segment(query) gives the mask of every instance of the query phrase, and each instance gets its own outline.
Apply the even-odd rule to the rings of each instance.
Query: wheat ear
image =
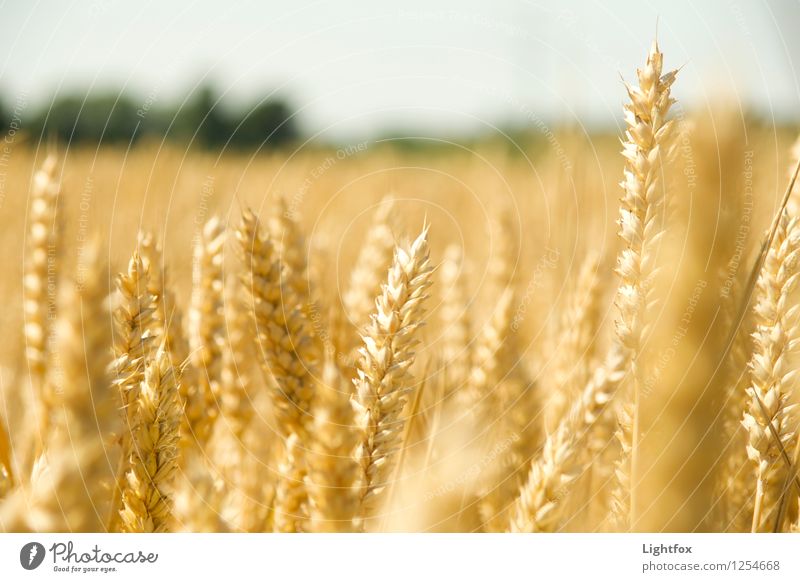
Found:
[[[222,354],[220,408],[225,423],[236,441],[241,442],[245,432],[253,417],[254,411],[252,397],[248,391],[251,384],[248,365],[253,355],[248,342],[248,325],[247,310],[238,296],[240,286],[236,278],[230,277],[227,283],[225,303],[227,335],[227,342]]]
[[[308,493],[304,484],[307,474],[306,452],[301,449],[302,445],[298,434],[294,433],[286,439],[286,453],[283,461],[279,467],[279,480],[276,490],[274,502],[273,531],[281,533],[292,533],[304,531],[306,522]]]
[[[363,472],[360,498],[363,514],[367,515],[376,504],[378,496],[384,491],[396,460],[397,448],[402,438],[405,421],[403,410],[413,389],[410,369],[416,357],[412,349],[416,342],[415,333],[421,324],[424,311],[423,305],[432,278],[433,268],[429,259],[428,226],[424,226],[422,232],[410,246],[398,246],[386,281],[376,301],[376,310],[362,335],[364,344],[360,351],[360,360],[355,381],[357,421],[363,436],[357,454]]]
[[[178,447],[181,410],[179,399],[177,375],[165,347],[165,341],[148,363],[135,406],[137,424],[134,431],[130,466],[122,493],[123,508],[121,512],[122,531],[154,533],[169,531],[171,523],[172,509],[171,489],[178,466]]]
[[[51,346],[47,345],[53,336],[51,327],[56,315],[58,251],[60,247],[59,202],[60,187],[54,177],[56,158],[51,154],[45,160],[40,170],[34,175],[31,196],[29,240],[23,281],[25,349],[32,384],[37,398],[36,413],[40,437],[44,438],[49,426],[53,395],[49,393],[45,380],[48,356]]]
[[[296,216],[289,204],[285,195],[279,195],[277,199],[277,211],[269,222],[269,235],[275,243],[278,258],[283,266],[282,279],[283,285],[288,286],[300,301],[305,313],[310,306],[311,288],[307,256],[307,247],[306,240]]]
[[[257,340],[260,361],[266,375],[275,380],[271,393],[279,430],[284,437],[296,433],[302,437],[311,418],[311,403],[314,387],[310,346],[311,340],[308,323],[296,298],[289,288],[281,286],[281,265],[277,258],[273,244],[261,230],[258,219],[250,210],[245,210],[237,235],[244,263],[242,282],[248,297],[248,309]]]
[[[186,437],[194,439],[202,448],[209,439],[217,414],[217,399],[219,395],[222,366],[222,353],[225,343],[224,282],[223,262],[226,233],[224,225],[216,215],[207,221],[195,240],[191,305],[188,321],[192,364],[197,380],[196,386],[185,386],[183,390],[188,427],[191,434]]]
[[[391,265],[395,246],[395,239],[389,221],[394,204],[392,198],[387,196],[379,204],[372,219],[372,223],[362,244],[354,266],[351,272],[348,285],[342,297],[345,313],[352,326],[359,330],[368,324],[374,305],[374,300],[380,293],[385,274]],[[347,347],[355,352],[359,344],[357,336]]]
[[[353,455],[359,443],[359,434],[355,426],[355,413],[350,397],[351,390],[346,386],[336,365],[329,360],[324,366],[322,379],[318,386],[318,394],[314,409],[313,432],[314,436],[308,458],[308,475],[306,479],[310,503],[310,531],[319,532],[355,531],[354,520],[359,508],[359,492],[357,486],[361,468]]]
[[[557,429],[547,437],[540,457],[533,462],[527,480],[511,510],[512,519],[509,530],[513,532],[550,532],[557,531],[563,512],[563,499],[576,479],[588,467],[582,460],[582,449],[595,424],[607,409],[624,375],[624,360],[622,355],[614,346],[604,366],[597,369],[581,395],[561,421]]]
[[[600,300],[601,288],[598,275],[600,264],[599,254],[590,252],[582,264],[570,292],[561,321],[561,335],[558,343],[557,362],[555,369],[555,394],[548,402],[548,427],[552,429],[557,426],[563,414],[568,411],[572,402],[588,382],[596,359],[595,349],[600,320]]]
[[[121,448],[122,454],[117,474],[117,484],[114,490],[112,502],[112,512],[109,524],[111,528],[116,528],[121,494],[130,455],[131,433],[136,425],[135,414],[135,404],[144,376],[145,361],[155,338],[156,323],[155,319],[156,299],[150,292],[149,269],[136,250],[129,261],[127,271],[118,275],[116,280],[117,290],[117,305],[113,312],[115,326],[114,343],[115,359],[112,364],[113,382],[119,394],[124,422],[121,438]]]
[[[784,211],[772,243],[768,251],[757,282],[757,300],[754,310],[756,327],[754,335],[754,352],[750,362],[751,384],[747,391],[749,399],[742,423],[748,434],[747,454],[755,466],[756,479],[752,531],[771,531],[788,468],[784,458],[786,451],[793,451],[797,436],[795,404],[791,404],[796,380],[796,371],[788,364],[789,357],[800,341],[797,318],[798,304],[793,294],[800,271],[798,256],[800,249],[800,229],[796,218],[792,218]]]
[[[311,407],[314,390],[313,369],[316,365],[316,352],[302,303],[289,286],[283,284],[282,266],[272,242],[261,230],[257,217],[249,210],[245,210],[237,234],[244,263],[242,282],[248,297],[248,308],[259,351],[259,359],[268,383],[279,434],[287,441],[275,497],[274,526],[275,531],[298,531],[302,529],[307,496],[304,484],[306,469],[304,444],[308,438],[308,428],[311,418]]]
[[[119,417],[115,412],[115,401],[109,376],[111,335],[110,316],[102,275],[107,271],[93,259],[97,254],[91,251],[85,278],[78,285],[66,287],[60,305],[60,315],[55,327],[60,368],[52,370],[50,376],[58,406],[47,443],[46,454],[37,462],[31,481],[30,497],[23,500],[27,526],[36,531],[96,532],[104,531],[109,499],[108,492],[114,481],[115,449],[106,445],[114,433],[119,430]]]
[[[748,396],[746,391],[750,381],[749,364],[753,351],[752,336],[754,315],[749,309],[740,322],[736,320],[736,306],[744,300],[738,280],[733,287],[733,292],[723,299],[723,313],[728,329],[738,326],[732,341],[728,357],[724,364],[725,378],[729,386],[726,393],[726,404],[722,421],[723,443],[727,450],[721,464],[714,493],[718,503],[719,527],[721,531],[731,531],[738,532],[749,531],[752,517],[752,499],[755,488],[755,478],[749,462],[746,446],[746,435],[741,426],[741,412],[747,408]]]
[[[150,294],[157,298],[158,309],[154,314],[156,331],[156,335],[164,339],[167,353],[171,356],[177,371],[181,370],[191,384],[196,382],[188,372],[188,367],[182,367],[189,358],[190,349],[183,328],[184,317],[180,305],[175,296],[164,260],[162,246],[150,232],[139,233],[138,249],[150,275],[150,283],[149,290]]]
[[[463,273],[463,260],[461,248],[456,245],[448,245],[439,272],[442,303],[441,310],[442,338],[442,356],[447,368],[447,380],[444,397],[449,400],[453,393],[464,389],[471,369],[471,333],[467,290]]]
[[[621,445],[621,455],[617,465],[612,518],[620,529],[629,530],[636,525],[638,463],[639,453],[639,409],[643,379],[641,355],[649,330],[647,315],[654,305],[653,283],[656,273],[655,260],[657,247],[663,232],[665,187],[663,181],[663,164],[673,156],[674,145],[672,137],[673,123],[666,118],[672,103],[670,89],[677,72],[673,71],[662,75],[663,56],[654,41],[644,68],[637,71],[639,86],[625,85],[631,102],[625,105],[626,132],[622,153],[626,161],[619,221],[619,235],[625,247],[618,256],[617,271],[621,279],[616,299],[619,315],[616,326],[618,340],[628,352],[628,394],[620,411],[618,438]]]

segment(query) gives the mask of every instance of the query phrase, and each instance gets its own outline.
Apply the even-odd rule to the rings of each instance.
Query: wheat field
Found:
[[[722,102],[704,111],[685,111],[670,95],[681,78],[654,43],[619,95],[626,100],[618,136],[588,135],[578,128],[548,129],[548,147],[534,153],[517,143],[446,149],[434,155],[377,143],[252,155],[203,152],[152,142],[129,149],[21,142],[3,159],[0,222],[5,274],[0,283],[5,305],[0,323],[0,531],[226,532],[620,532],[641,531],[784,532],[800,530],[797,360],[800,257],[800,196],[792,187],[800,154],[792,133],[756,123]]]

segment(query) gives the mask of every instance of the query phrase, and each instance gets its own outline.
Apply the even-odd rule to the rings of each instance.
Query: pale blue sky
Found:
[[[0,3],[0,88],[10,101],[23,91],[33,106],[48,101],[56,92],[127,87],[143,102],[150,95],[160,102],[178,98],[204,77],[213,80],[232,102],[252,100],[275,88],[292,99],[299,109],[304,129],[337,138],[373,135],[392,128],[439,134],[472,130],[498,123],[531,120],[614,123],[621,119],[620,106],[624,98],[619,73],[630,79],[644,58],[658,19],[659,38],[669,66],[685,65],[675,92],[686,107],[703,107],[720,96],[757,109],[762,115],[800,118],[800,90],[792,59],[800,61],[800,42],[786,30],[791,23],[800,24],[800,6],[794,0],[592,1],[495,0],[484,2],[458,0],[352,1],[173,2],[106,0],[19,0]]]

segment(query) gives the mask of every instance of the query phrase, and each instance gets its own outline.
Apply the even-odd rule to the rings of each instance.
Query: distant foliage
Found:
[[[183,102],[165,104],[152,97],[137,99],[126,93],[70,94],[59,95],[49,104],[35,112],[26,129],[37,138],[54,138],[63,143],[119,144],[133,143],[146,136],[160,138],[165,137],[173,141],[197,145],[207,148],[259,149],[281,147],[298,138],[296,118],[290,105],[281,98],[272,97],[238,110],[230,110],[212,87],[206,85],[199,88]],[[5,122],[9,115],[2,111],[0,118]]]

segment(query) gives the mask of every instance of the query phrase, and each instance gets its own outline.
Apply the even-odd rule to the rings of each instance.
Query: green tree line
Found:
[[[299,133],[295,112],[286,99],[274,97],[258,101],[249,106],[235,110],[225,107],[212,87],[204,86],[199,88],[181,104],[164,104],[152,96],[145,99],[136,99],[125,93],[60,94],[45,106],[33,111],[26,110],[18,120],[8,104],[4,102],[0,109],[0,118],[4,129],[17,124],[33,139],[56,139],[63,143],[132,143],[147,137],[165,138],[210,148],[224,147],[250,149],[273,148],[284,146],[298,139]]]

